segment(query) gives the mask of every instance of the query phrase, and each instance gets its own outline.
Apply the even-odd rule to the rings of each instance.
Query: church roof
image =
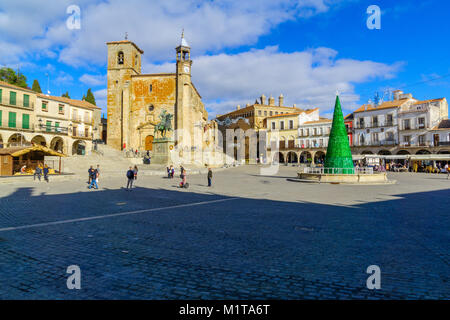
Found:
[[[107,45],[112,44],[122,44],[129,43],[133,45],[141,54],[144,54],[144,51],[138,47],[135,43],[129,40],[122,40],[118,41],[111,41],[106,43]]]

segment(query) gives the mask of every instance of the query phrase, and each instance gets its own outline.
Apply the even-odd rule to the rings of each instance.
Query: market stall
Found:
[[[30,146],[22,146],[0,149],[0,176],[23,175],[30,175],[34,174],[36,167],[40,166],[41,167],[48,166],[50,174],[62,174],[61,157],[66,157],[66,155],[55,151],[42,145],[33,144]],[[46,160],[47,156],[57,157],[58,160]]]

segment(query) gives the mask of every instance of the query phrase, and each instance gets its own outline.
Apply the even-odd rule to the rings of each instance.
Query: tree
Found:
[[[27,80],[25,75],[21,74],[20,73],[20,72],[16,73],[13,69],[5,67],[0,68],[0,80],[8,83],[14,85],[19,86],[25,88],[27,88]]]
[[[89,88],[87,92],[85,98],[84,96],[84,100],[94,105],[96,105],[95,98],[91,90],[91,88]]]
[[[32,89],[33,91],[38,93],[42,93],[42,91],[39,83],[37,79],[36,78],[33,82]]]
[[[67,93],[63,93],[62,96],[63,97],[69,98],[70,100],[70,97],[68,91],[65,92]]]

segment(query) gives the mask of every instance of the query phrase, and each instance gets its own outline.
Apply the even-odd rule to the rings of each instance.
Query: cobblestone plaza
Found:
[[[47,183],[27,179],[0,179],[0,299],[446,299],[450,298],[449,213],[450,180],[444,175],[397,173],[388,174],[397,184],[363,186],[299,183],[295,179],[297,168],[283,166],[275,176],[261,176],[256,165],[214,171],[213,187],[206,187],[206,175],[189,175],[190,189],[177,189],[178,178],[171,180],[158,176],[140,175],[132,192],[125,192],[125,175],[100,176],[100,190],[88,190],[84,177],[58,177]],[[370,290],[366,288],[367,268],[372,264],[381,268],[381,290]],[[69,265],[78,265],[81,270],[81,289],[69,290],[66,285]]]

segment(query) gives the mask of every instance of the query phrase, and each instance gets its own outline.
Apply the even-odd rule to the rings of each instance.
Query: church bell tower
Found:
[[[192,61],[190,55],[190,47],[184,37],[184,31],[182,31],[180,46],[176,47],[176,53],[177,57],[176,61],[176,89],[175,122],[175,129],[178,130],[189,128],[193,124],[189,124],[189,114],[191,82],[191,71]],[[180,136],[176,134],[175,139],[176,143],[180,143]]]

